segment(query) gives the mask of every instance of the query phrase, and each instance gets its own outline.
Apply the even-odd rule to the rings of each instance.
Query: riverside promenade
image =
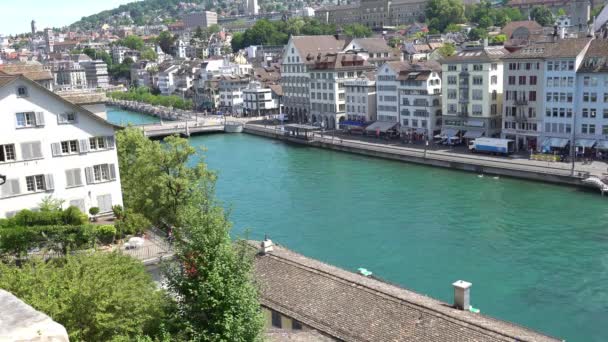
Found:
[[[245,126],[244,132],[294,143],[369,156],[466,171],[498,176],[503,176],[589,188],[593,187],[583,181],[591,177],[601,178],[606,171],[607,163],[597,161],[587,164],[576,162],[573,173],[571,163],[548,162],[538,161],[515,157],[496,157],[484,155],[465,153],[442,146],[433,146],[427,149],[423,146],[417,145],[412,147],[395,144],[365,141],[361,138],[336,136],[317,132],[312,133],[307,139],[290,135],[285,131],[281,131],[279,126],[265,126],[261,124],[249,122]]]

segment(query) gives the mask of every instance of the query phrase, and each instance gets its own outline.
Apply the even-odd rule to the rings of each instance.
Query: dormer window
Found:
[[[17,95],[20,97],[27,97],[28,95],[28,91],[27,87],[23,86],[19,86],[17,89]]]
[[[67,112],[65,113],[59,114],[58,119],[59,124],[68,124],[75,123],[76,121],[77,116],[76,112]]]

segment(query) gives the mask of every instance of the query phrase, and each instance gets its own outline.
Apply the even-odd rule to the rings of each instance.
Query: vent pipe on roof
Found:
[[[454,307],[461,310],[469,311],[470,307],[470,288],[472,284],[468,282],[462,280],[458,280],[452,284],[454,288]]]
[[[273,247],[274,245],[272,241],[266,235],[264,239],[261,243],[261,248],[260,250],[261,254],[266,254],[273,251]]]
[[[566,31],[565,27],[561,27],[560,30],[560,39],[564,39],[565,37],[565,31]]]

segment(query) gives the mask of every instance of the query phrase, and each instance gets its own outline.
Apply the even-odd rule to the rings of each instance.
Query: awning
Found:
[[[443,130],[442,129],[441,136],[444,137],[451,137],[457,134],[458,132],[458,130],[457,129],[447,128]]]
[[[364,122],[354,121],[346,120],[348,121],[339,122],[339,125],[350,126],[360,127],[364,127],[366,125]]]
[[[588,148],[592,148],[596,143],[596,140],[590,139],[576,139],[575,144],[575,146],[580,147]]]
[[[608,140],[599,140],[597,143],[596,148],[599,149],[604,150],[608,150]]]
[[[542,146],[546,146],[556,148],[564,148],[569,142],[569,140],[564,138],[546,138],[543,142]]]
[[[471,127],[484,127],[484,122],[479,120],[468,120],[466,124]]]
[[[464,138],[473,139],[479,138],[479,137],[483,136],[484,132],[480,130],[467,130],[464,136]]]
[[[397,125],[397,122],[385,122],[377,121],[367,127],[365,131],[372,131],[374,132],[379,130],[379,131],[384,133],[391,129]]]

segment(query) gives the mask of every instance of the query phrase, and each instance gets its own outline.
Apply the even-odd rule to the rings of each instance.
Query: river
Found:
[[[450,303],[453,295],[451,283],[459,279],[472,282],[471,304],[485,314],[526,326],[569,341],[608,341],[608,213],[606,200],[596,193],[569,187],[487,176],[384,160],[288,144],[245,134],[211,134],[189,138],[192,145],[205,148],[205,162],[219,174],[216,194],[230,211],[235,235],[261,240],[266,233],[276,242],[305,255],[351,270],[364,267],[383,279]],[[141,114],[110,109],[109,119],[116,122],[142,121]]]

